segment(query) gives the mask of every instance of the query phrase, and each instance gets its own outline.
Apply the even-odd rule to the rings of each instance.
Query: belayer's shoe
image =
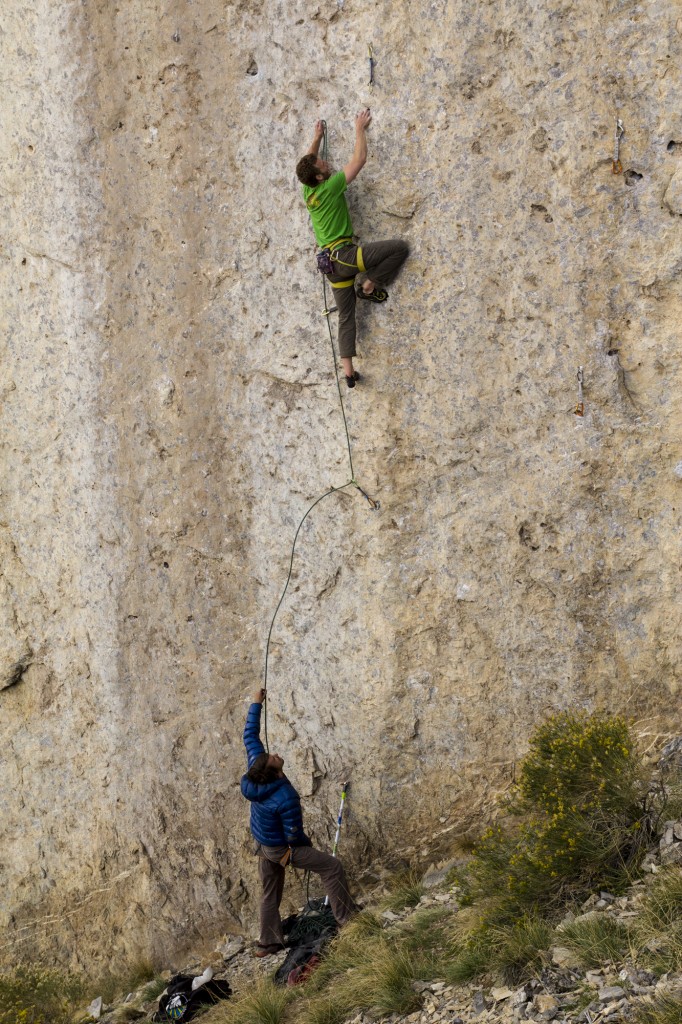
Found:
[[[349,389],[355,388],[356,381],[360,381],[361,377],[358,371],[354,371],[353,376],[345,376],[346,383]]]
[[[388,297],[388,292],[384,289],[375,287],[372,292],[368,293],[361,288],[356,289],[358,297],[372,302],[379,303],[386,301]]]
[[[255,957],[262,958],[275,954],[281,951],[285,948],[282,944],[277,944],[265,945],[257,944],[254,953]]]

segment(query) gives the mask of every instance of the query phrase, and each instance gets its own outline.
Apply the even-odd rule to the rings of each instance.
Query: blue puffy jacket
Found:
[[[286,846],[308,846],[312,845],[303,828],[300,796],[285,776],[266,784],[256,784],[245,775],[241,779],[241,793],[251,803],[250,826],[254,838],[263,845],[271,847]],[[265,751],[259,735],[262,704],[252,702],[248,711],[243,737],[246,749],[248,768],[252,765],[257,756]]]

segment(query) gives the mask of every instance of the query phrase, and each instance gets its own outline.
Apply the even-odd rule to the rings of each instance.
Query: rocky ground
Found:
[[[467,1022],[511,1024],[524,1020],[562,1024],[597,1024],[631,1019],[638,1003],[650,1001],[663,993],[682,998],[682,972],[657,975],[630,962],[604,962],[598,969],[584,970],[572,950],[557,943],[550,949],[545,968],[525,984],[516,988],[500,984],[449,985],[443,980],[413,982],[423,1002],[419,1009],[408,1015],[392,1015],[385,1019],[391,1024],[463,1024]],[[605,915],[631,926],[638,919],[649,876],[655,876],[668,867],[682,863],[682,821],[666,823],[658,848],[649,853],[644,862],[646,877],[635,882],[628,893],[617,897],[605,891],[591,895],[576,913],[569,913],[562,924]],[[253,955],[252,943],[241,936],[223,937],[210,957],[190,959],[181,970],[196,975],[211,965],[217,978],[227,978],[237,997],[250,991],[257,980],[273,975],[287,953],[258,960]],[[458,887],[447,884],[447,864],[428,869],[423,880],[427,890],[417,905],[397,911],[379,911],[386,930],[399,929],[425,909],[440,908],[458,914]],[[99,999],[92,1003],[84,1020],[94,1019],[109,1024],[125,1020],[150,1019],[158,1004],[158,995],[152,999],[148,987],[129,994],[120,1005],[101,1007]],[[348,1024],[370,1024],[376,1018],[362,1013],[351,1019]],[[210,1024],[211,1012],[202,1019]],[[163,974],[167,981],[171,972]]]

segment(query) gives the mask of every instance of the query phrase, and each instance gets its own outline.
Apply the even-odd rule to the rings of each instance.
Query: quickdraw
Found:
[[[615,133],[614,152],[612,164],[612,173],[615,175],[622,173],[622,164],[620,158],[620,150],[621,140],[624,134],[625,135],[623,121],[617,117],[616,122]]]
[[[579,366],[577,374],[578,386],[578,401],[574,411],[575,415],[580,417],[584,417],[583,383],[583,367]]]

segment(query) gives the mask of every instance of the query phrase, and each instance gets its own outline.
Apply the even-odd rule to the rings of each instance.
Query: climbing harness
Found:
[[[337,820],[337,825],[332,852],[332,856],[335,857],[337,853],[344,808],[349,783],[347,781],[342,788],[341,800]],[[329,906],[329,897],[325,896],[325,906]]]
[[[374,84],[374,71],[375,63],[372,44],[370,43],[368,46],[369,75],[369,80],[368,84],[371,88]]]
[[[584,413],[583,386],[583,367],[579,366],[577,374],[578,386],[578,400],[574,412],[576,416],[583,417]]]
[[[624,128],[623,121],[619,118],[616,119],[614,150],[612,165],[612,173],[615,175],[622,173],[622,164],[620,158],[620,150],[621,140],[624,134]]]
[[[348,266],[358,270],[363,273],[365,270],[361,247],[358,247],[356,264],[349,264],[337,258],[335,253],[345,246],[352,245],[352,238],[342,238],[336,240],[325,247],[316,255],[317,269],[323,274],[327,276],[334,273],[334,263],[338,263],[344,266]]]

